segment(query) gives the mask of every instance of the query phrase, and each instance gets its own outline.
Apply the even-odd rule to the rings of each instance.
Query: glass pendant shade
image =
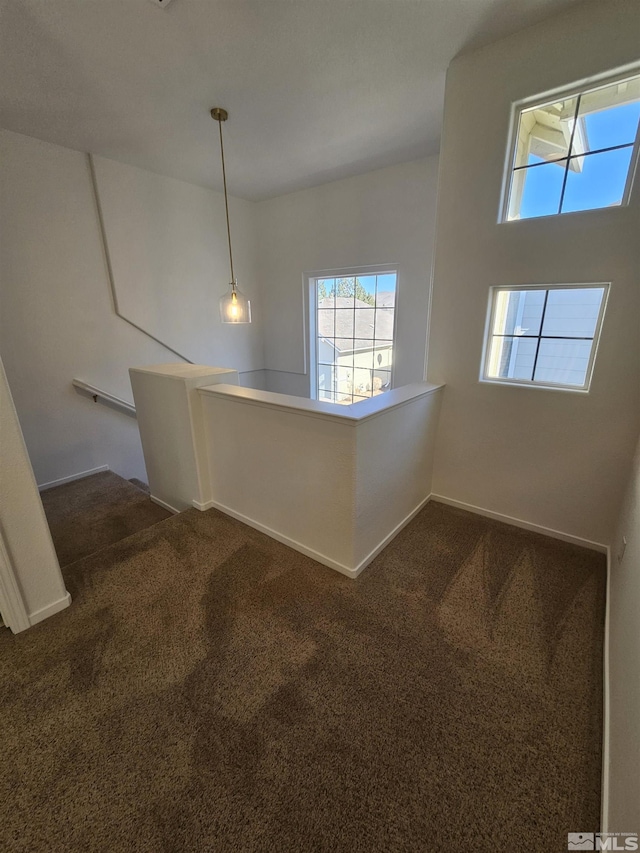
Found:
[[[228,119],[228,112],[222,108],[216,107],[211,109],[211,117],[218,122],[224,195],[231,281],[228,291],[220,298],[219,302],[221,321],[227,324],[246,324],[251,323],[251,312],[250,301],[237,289],[237,280],[234,273],[229,216],[225,162],[222,129],[222,123]]]
[[[243,294],[237,288],[235,281],[230,284],[229,290],[221,297],[219,301],[221,321],[224,323],[236,324],[247,323],[251,323],[251,311],[250,300]]]

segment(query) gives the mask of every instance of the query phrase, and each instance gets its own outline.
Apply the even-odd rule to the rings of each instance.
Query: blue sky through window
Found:
[[[394,291],[396,286],[396,273],[389,273],[387,274],[381,274],[377,275],[377,281],[378,291]],[[369,294],[374,295],[376,286],[376,275],[362,275],[357,277],[358,280]]]
[[[569,171],[562,208],[562,212],[567,212],[618,205],[622,202],[632,152],[632,148],[624,148],[585,157],[582,174]]]
[[[377,279],[377,292],[382,293],[395,292],[396,286],[396,273],[387,273],[389,274],[367,275],[356,276],[358,280],[370,296],[375,297],[376,293],[376,277]]]
[[[585,121],[590,150],[595,150],[621,144],[634,142],[640,117],[640,102],[635,102],[592,113],[584,117]]]
[[[640,100],[588,113],[594,92],[583,95],[581,110],[587,113],[583,118],[586,129],[589,151],[620,145],[628,145],[629,147],[598,154],[588,154],[581,158],[581,171],[568,170],[564,199],[562,193],[567,159],[550,163],[533,154],[529,155],[527,165],[542,164],[525,170],[521,177],[524,181],[518,212],[520,218],[530,218],[618,205],[622,202],[640,118]]]
[[[315,280],[316,330],[315,359],[317,375],[316,388],[317,399],[348,405],[385,392],[391,387],[392,377],[394,338],[395,298],[397,286],[397,272],[366,274],[338,275],[334,278],[319,278]],[[338,299],[333,299],[337,291]]]
[[[375,275],[371,276],[358,276],[358,280],[362,285],[369,295],[375,296],[376,280],[376,276]]]
[[[378,291],[394,291],[396,286],[396,273],[389,273],[389,274],[378,275]]]
[[[542,165],[527,171],[520,209],[520,218],[527,218],[558,214],[566,164],[566,160],[558,163],[550,163]],[[539,158],[532,158],[530,158],[539,162]]]

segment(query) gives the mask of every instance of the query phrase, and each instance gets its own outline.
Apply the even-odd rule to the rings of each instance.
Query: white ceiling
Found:
[[[230,113],[224,129],[230,194],[246,198],[264,198],[438,152],[445,77],[448,62],[463,48],[500,37],[572,5],[577,0],[174,0],[164,9],[147,0],[0,0],[0,127],[139,166],[194,183],[221,188],[217,126],[208,115],[210,106],[224,106]]]

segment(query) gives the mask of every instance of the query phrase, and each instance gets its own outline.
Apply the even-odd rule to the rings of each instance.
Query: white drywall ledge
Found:
[[[269,407],[293,412],[297,414],[318,417],[356,426],[365,421],[424,396],[434,393],[445,386],[422,382],[405,386],[350,405],[342,405],[318,401],[291,395],[222,384],[208,387],[204,386],[198,389],[200,394],[233,398],[237,402]]]
[[[434,442],[442,386],[425,383],[416,383],[347,407],[285,395],[225,385],[199,388],[208,453],[210,499],[193,503],[199,509],[217,508],[347,576],[357,576],[428,500],[431,488]]]

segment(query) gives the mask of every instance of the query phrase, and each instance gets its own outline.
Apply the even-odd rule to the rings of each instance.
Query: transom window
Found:
[[[608,284],[581,284],[573,285],[491,288],[490,311],[483,369],[481,379],[488,381],[588,390],[608,291]]]
[[[385,271],[380,273],[348,274],[311,279],[313,319],[315,331],[315,380],[315,399],[348,405],[385,392],[392,387],[392,379],[397,271]]]
[[[515,114],[514,123],[515,132],[508,194],[502,219],[506,221],[622,205],[627,203],[638,153],[638,131],[640,116],[640,74],[600,85],[565,97],[520,108]]]

